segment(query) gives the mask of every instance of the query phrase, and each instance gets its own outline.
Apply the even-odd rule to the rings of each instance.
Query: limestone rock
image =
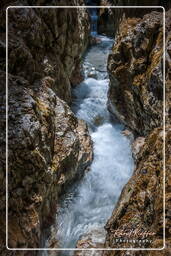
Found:
[[[92,156],[92,146],[87,127],[84,122],[77,119],[65,102],[58,98],[53,90],[46,85],[44,81],[31,88],[27,82],[18,78],[10,76],[9,107],[9,144],[8,157],[9,165],[8,170],[9,186],[9,247],[34,247],[38,246],[41,235],[41,230],[48,227],[53,221],[58,196],[65,187],[75,179],[79,179],[91,162]],[[5,144],[5,137],[2,133],[1,140]]]
[[[132,151],[133,157],[136,161],[139,152],[140,152],[141,147],[144,145],[145,141],[145,137],[138,137],[133,141],[132,146]]]
[[[103,252],[102,250],[89,250],[81,251],[81,249],[95,248],[103,248],[104,246],[106,232],[105,232],[104,228],[99,228],[94,230],[82,236],[77,243],[76,248],[80,248],[80,251],[76,251],[74,255],[77,256],[101,256]]]
[[[138,137],[133,143],[133,151],[136,166],[133,175],[123,189],[120,197],[111,217],[106,225],[107,233],[106,242],[105,246],[115,248],[122,247],[163,248],[163,178],[164,173],[163,169],[164,165],[163,146],[163,130],[160,110],[153,120],[150,119],[153,115],[153,107],[151,106],[149,114],[149,128],[144,115],[144,110],[148,109],[148,100],[143,100],[143,93],[148,93],[146,99],[148,99],[153,92],[154,103],[157,100],[158,91],[154,92],[158,87],[159,83],[155,83],[157,86],[151,86],[149,91],[145,85],[150,85],[155,73],[155,81],[159,80],[157,78],[161,72],[161,66],[156,67],[157,63],[156,60],[162,58],[162,53],[159,48],[156,48],[157,45],[154,37],[153,48],[149,53],[149,59],[153,55],[150,64],[154,64],[151,70],[153,75],[146,74],[149,67],[142,69],[139,78],[144,77],[143,85],[144,89],[140,91],[141,84],[136,90],[130,85],[128,89],[127,85],[119,74],[120,70],[123,71],[125,65],[121,57],[125,52],[125,56],[129,56],[128,61],[125,67],[125,73],[127,67],[131,82],[136,72],[132,73],[135,67],[133,53],[138,52],[136,48],[136,44],[132,45],[133,41],[138,41],[139,33],[135,33],[134,40],[129,27],[135,32],[137,25],[141,28],[143,19],[137,19],[133,18],[126,21],[122,21],[120,31],[124,31],[122,24],[127,24],[125,36],[121,35],[118,42],[120,42],[120,49],[114,46],[114,50],[118,50],[118,55],[114,52],[113,67],[108,71],[111,72],[111,84],[115,85],[113,92],[120,90],[120,94],[117,94],[115,104],[116,110],[113,106],[113,111],[119,111],[116,113],[133,131],[147,137]],[[166,206],[166,249],[159,251],[112,251],[104,252],[102,256],[125,256],[129,255],[134,256],[157,256],[170,255],[171,251],[171,235],[170,230],[171,220],[170,215],[171,189],[170,174],[171,170],[170,159],[171,132],[170,119],[170,64],[170,23],[171,9],[166,14],[166,148],[165,152],[166,166],[166,180],[165,184],[166,188],[165,200]],[[142,240],[142,236],[146,231],[150,231],[154,234],[148,234],[147,240],[140,244],[137,240]],[[139,235],[135,241],[135,237],[129,237],[132,231],[136,231]],[[124,113],[121,103],[125,106],[130,116],[126,116],[126,112]],[[128,38],[127,47],[130,42],[130,46],[125,48],[125,39]],[[141,105],[142,114],[139,112],[137,104]],[[154,24],[153,21],[149,28],[151,30]],[[153,122],[156,122],[156,128],[153,127]],[[143,46],[142,51],[148,48]],[[151,14],[144,16],[150,18]],[[144,30],[148,27],[145,24]],[[122,101],[119,95],[123,96]],[[137,115],[132,115],[133,111]],[[152,53],[155,48],[154,56]],[[112,108],[112,102],[110,101],[111,106]],[[145,39],[143,32],[143,38]]]
[[[155,248],[159,248],[163,247],[163,174],[163,163],[162,159],[163,145],[163,135],[162,128],[156,128],[146,139],[138,155],[136,168],[131,179],[129,181],[124,188],[122,192],[118,203],[113,213],[106,226],[107,232],[106,242],[105,246],[115,248],[131,247],[148,248],[148,247]],[[171,235],[169,229],[171,222],[169,211],[170,207],[170,202],[168,201],[170,197],[170,182],[169,184],[170,176],[170,149],[171,127],[166,127],[166,203],[167,201],[166,208],[166,235],[167,243],[170,242]],[[126,252],[123,254],[110,251],[103,254],[106,255],[127,255]],[[121,238],[130,241],[119,242],[118,243],[117,238]],[[131,231],[137,231],[137,236],[133,235],[130,238]],[[128,232],[126,236],[115,232]],[[139,252],[131,252],[131,255],[139,255]],[[139,243],[138,240],[143,240],[143,235],[146,242]],[[149,231],[152,233],[145,236],[145,231]],[[152,254],[144,252],[141,255],[152,255]],[[155,255],[164,255],[160,253]]]
[[[8,8],[8,24],[9,36],[8,40],[9,58],[9,73],[20,76],[32,83],[37,79],[41,79],[47,76],[51,77],[54,81],[53,88],[58,96],[69,103],[71,103],[71,86],[80,82],[80,79],[74,80],[73,77],[81,77],[80,59],[88,44],[89,36],[88,38],[90,28],[88,12],[84,9],[75,8],[71,9],[65,8],[61,9],[57,8],[43,8],[38,9],[20,8]],[[84,0],[77,0],[72,3],[68,0],[62,1],[57,0],[48,2],[48,5],[84,5]],[[29,5],[30,1],[19,0],[15,2],[15,5]],[[39,1],[32,1],[32,4],[40,6]],[[41,6],[44,2],[46,6],[45,1],[41,1]]]
[[[122,132],[123,135],[127,137],[130,141],[131,142],[133,143],[134,139],[134,136],[132,131],[128,129],[124,129]]]
[[[164,6],[165,10],[168,10],[171,6],[171,4],[168,0],[167,2],[163,0],[152,0],[154,1],[146,0],[133,0],[135,1],[120,0],[118,3],[118,0],[101,0],[96,3],[100,5],[100,6],[104,6],[108,7],[107,9],[103,7],[99,9],[98,28],[98,32],[101,34],[105,34],[114,38],[116,34],[119,33],[120,25],[121,21],[126,17],[126,18],[131,17],[135,17],[142,18],[145,14],[149,13],[154,9],[150,8],[120,8],[116,8],[114,7],[116,6]],[[110,5],[111,6],[115,8],[113,8],[109,8]],[[159,10],[163,10],[160,7]]]
[[[92,144],[86,124],[76,118],[65,101],[71,102],[71,87],[72,79],[79,65],[81,57],[88,42],[89,23],[88,14],[85,9],[55,9],[46,8],[42,9],[24,8],[8,8],[8,14],[9,20],[8,29],[8,103],[8,199],[8,224],[9,234],[8,247],[13,248],[35,248],[41,246],[43,230],[48,228],[54,221],[58,198],[65,190],[68,185],[83,175],[92,161]],[[6,5],[47,5],[46,1],[28,1],[20,1],[9,1],[3,2],[3,9],[0,15],[1,21],[1,39],[0,46],[1,50],[0,63],[0,97],[2,105],[0,111],[1,121],[0,126],[1,130],[0,141],[1,169],[0,180],[1,184],[0,195],[1,200],[0,213],[0,220],[1,226],[0,237],[1,255],[37,256],[37,251],[7,251],[4,246],[5,240],[5,123],[6,119],[5,112],[5,14]],[[48,1],[48,5],[61,5],[60,0]],[[70,4],[77,5],[85,4],[82,0],[76,0]],[[67,5],[71,1],[65,0],[62,4]]]
[[[162,33],[162,13],[157,12],[153,12],[145,15],[142,19],[138,18],[131,18],[125,19],[121,22],[118,36],[117,37],[112,52],[109,56],[108,63],[108,68],[110,80],[110,88],[108,94],[109,100],[108,104],[109,110],[131,129],[139,134],[144,135],[148,134],[153,129],[161,125],[163,117],[163,94],[162,59],[163,36]]]

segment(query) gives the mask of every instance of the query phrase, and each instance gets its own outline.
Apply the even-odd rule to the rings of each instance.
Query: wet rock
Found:
[[[100,34],[104,34],[113,37],[119,32],[120,22],[121,24],[122,19],[130,17],[137,17],[139,18],[152,11],[152,9],[150,8],[136,8],[136,12],[134,8],[109,8],[111,6],[130,6],[130,2],[129,1],[121,0],[118,2],[118,0],[99,0],[100,4],[98,3],[101,7],[99,10],[98,17],[99,15],[98,22],[98,31]],[[135,0],[131,2],[131,6],[163,6],[167,9],[171,6],[169,2],[166,3],[165,1],[157,0],[149,1],[139,0]],[[104,6],[107,7],[107,8],[104,8]]]
[[[91,45],[95,45],[101,43],[101,42],[100,38],[94,36],[90,36],[90,39],[89,44]]]
[[[101,256],[103,252],[98,250],[99,251],[92,250],[88,251],[81,251],[81,249],[96,248],[103,248],[104,246],[106,232],[105,232],[104,228],[99,228],[95,230],[94,230],[82,236],[78,242],[77,241],[76,248],[80,248],[80,251],[76,251],[74,255],[77,256]]]
[[[145,138],[143,137],[140,137],[136,138],[132,144],[132,153],[135,160],[136,160],[138,154],[141,148],[144,144],[145,142]]]
[[[10,79],[9,103],[10,101],[9,122],[9,172],[9,191],[10,195],[9,206],[9,245],[12,247],[34,247],[39,246],[42,230],[49,227],[53,223],[56,210],[56,206],[59,196],[68,184],[69,184],[75,179],[79,179],[84,173],[86,169],[90,164],[92,159],[92,146],[87,127],[83,121],[79,121],[70,110],[66,103],[57,97],[53,90],[48,87],[43,83],[34,89],[14,86],[15,76]],[[1,137],[1,141],[5,141],[5,137]],[[13,192],[16,191],[16,196]]]
[[[162,13],[157,12],[153,12],[145,15],[142,19],[138,18],[133,18],[123,19],[120,24],[119,33],[114,44],[113,48],[108,60],[108,68],[110,80],[110,86],[108,94],[109,99],[108,104],[109,110],[131,129],[139,134],[144,135],[148,134],[153,129],[161,125],[163,117],[163,89],[162,66],[162,49],[163,45],[162,24]]]
[[[163,182],[163,168],[161,160],[162,156],[162,148],[163,142],[162,138],[163,134],[161,129],[155,129],[146,139],[146,143],[142,147],[138,155],[136,168],[132,177],[123,190],[119,201],[114,211],[112,216],[108,222],[106,226],[107,232],[108,232],[105,245],[111,247],[131,247],[129,246],[138,247],[138,240],[143,238],[141,233],[145,234],[145,231],[149,231],[154,233],[153,235],[149,235],[146,244],[142,243],[142,247],[149,247],[154,248],[154,244],[158,241],[158,247],[162,246],[162,229],[163,225],[162,216],[163,188],[162,190]],[[125,239],[130,241],[124,242],[119,243],[116,239],[118,235],[114,236],[117,229],[122,230],[139,230],[139,236],[135,237],[136,236],[130,237],[127,235],[121,237]],[[170,130],[168,129],[167,137],[170,137]],[[154,148],[150,155],[148,152],[151,148]],[[134,239],[137,243],[130,242]],[[104,255],[116,255],[111,253]],[[147,172],[141,172],[145,170]]]
[[[81,64],[79,63],[78,63],[75,68],[73,72],[72,73],[70,80],[71,81],[71,85],[74,87],[80,83],[84,80],[83,68]]]
[[[96,68],[91,68],[90,72],[87,74],[87,78],[88,77],[92,78],[97,79],[97,73],[95,69]]]
[[[85,9],[63,9],[55,8],[51,9],[47,8],[41,9],[29,9],[25,8],[21,9],[13,8],[8,9],[9,25],[9,71],[11,74],[21,76],[32,83],[37,79],[43,79],[46,75],[54,79],[53,88],[58,96],[69,103],[71,102],[71,86],[79,83],[82,79],[81,67],[80,63],[81,57],[87,47],[89,39],[89,29],[90,29],[88,13]],[[84,5],[84,0],[77,0],[70,5]],[[14,4],[29,5],[29,2],[20,0]],[[57,6],[61,5],[60,1],[56,0],[52,3]],[[61,3],[66,5],[70,2],[66,0]],[[34,4],[39,6],[39,1],[35,1]]]
[[[76,118],[66,103],[71,101],[71,85],[76,83],[73,79],[74,73],[78,78],[80,59],[88,43],[89,22],[87,10],[83,9],[55,9],[46,8],[42,9],[26,8],[9,8],[8,13],[9,19],[8,44],[9,54],[8,61],[9,65],[8,84],[9,91],[8,100],[8,118],[9,122],[8,133],[8,163],[8,176],[9,180],[8,189],[9,193],[8,210],[8,230],[8,247],[13,248],[35,248],[40,246],[43,239],[44,230],[49,228],[54,221],[58,199],[60,195],[75,179],[79,179],[87,171],[92,159],[92,145],[86,124]],[[0,180],[2,185],[0,191],[1,205],[0,210],[1,216],[0,220],[1,226],[0,239],[1,255],[37,256],[37,251],[7,251],[4,246],[5,242],[5,123],[6,119],[5,112],[5,75],[4,54],[0,58],[0,97],[2,106],[0,110],[1,122],[0,127],[2,132],[0,138],[1,170]],[[5,47],[5,10],[8,0],[1,11],[1,33],[2,39],[1,48],[3,54]],[[10,5],[39,5],[40,1],[24,1],[10,1]],[[66,5],[70,4],[83,5],[83,0],[77,0],[72,3],[66,0],[62,4]],[[49,1],[47,5],[61,5],[61,0]],[[47,3],[41,1],[41,6]]]
[[[105,246],[114,248],[133,247],[137,247],[138,245],[143,248],[159,248],[163,246],[163,194],[163,166],[162,162],[163,138],[162,128],[157,128],[147,137],[144,144],[141,148],[137,158],[136,167],[133,175],[124,188],[118,203],[113,213],[106,226],[107,234]],[[168,167],[169,161],[170,147],[167,143],[166,152],[166,164]],[[167,127],[166,132],[166,141],[171,139],[171,127]],[[116,255],[115,252],[107,252],[103,255]],[[142,240],[147,238],[146,242],[139,244],[138,240]],[[137,231],[137,236],[134,232],[132,236],[129,236],[131,231]],[[121,238],[125,241],[119,242],[118,238]],[[166,193],[166,197],[169,196],[169,189]],[[146,237],[145,236],[145,232],[150,232]],[[117,235],[124,232],[124,235]],[[169,203],[166,209],[169,209]],[[171,221],[167,218],[168,223]],[[168,232],[168,240],[170,236]],[[136,243],[132,243],[134,239]],[[126,235],[126,231],[128,231],[127,235]],[[167,171],[168,174],[169,169]]]
[[[94,118],[94,122],[95,126],[99,126],[103,124],[104,120],[104,117],[103,117],[99,115],[98,115]]]
[[[146,137],[138,137],[133,143],[133,153],[135,160],[135,170],[133,175],[123,189],[120,197],[111,217],[106,226],[107,233],[105,247],[120,248],[126,247],[159,248],[163,248],[163,192],[164,182],[163,178],[164,173],[163,158],[163,127],[161,127],[162,121],[160,123],[158,115],[154,116],[153,121],[149,124],[150,129],[147,129],[147,123],[143,115],[132,115],[132,111],[137,107],[137,103],[141,105],[142,110],[148,108],[148,101],[143,99],[143,93],[148,92],[147,97],[151,97],[151,91],[153,94],[153,99],[156,103],[159,99],[159,93],[154,91],[160,83],[156,83],[156,87],[151,86],[148,91],[146,85],[150,85],[154,72],[155,76],[159,80],[161,70],[161,66],[155,67],[158,65],[156,60],[161,58],[162,53],[157,46],[154,38],[153,46],[155,50],[153,55],[153,49],[149,57],[153,56],[151,63],[154,61],[153,66],[148,75],[144,77],[146,73],[141,65],[142,71],[139,76],[147,80],[143,83],[143,90],[139,91],[136,87],[133,91],[132,85],[129,89],[119,76],[119,81],[117,76],[115,80],[115,74],[119,75],[119,70],[124,69],[121,51],[121,48],[115,55],[115,59],[113,63],[113,80],[110,80],[114,87],[120,86],[120,93],[123,94],[122,103],[127,104],[131,116],[127,118],[126,113],[122,112],[120,97],[118,96],[116,104],[118,107],[118,116],[131,126],[133,131],[137,131],[142,135],[146,134]],[[166,163],[166,192],[165,196],[166,200],[166,246],[164,250],[158,251],[135,251],[131,250],[119,251],[108,251],[103,253],[103,256],[125,256],[129,255],[134,256],[153,256],[170,255],[171,233],[169,228],[171,224],[170,211],[171,193],[170,170],[170,149],[171,137],[170,116],[169,112],[170,106],[170,60],[169,47],[171,38],[170,35],[170,20],[171,10],[166,13],[166,102],[166,147],[165,151]],[[133,50],[136,54],[136,58],[142,54],[142,51],[146,49],[145,42],[140,52],[134,46],[141,45],[141,41],[145,38],[144,36],[138,40],[138,35],[136,32],[134,36],[136,43],[132,48],[127,47],[127,51],[125,51],[125,57],[128,56],[126,65],[129,74],[133,55],[128,54]],[[134,30],[137,25],[141,28],[142,23],[141,19],[137,20],[133,19],[131,24],[127,27],[125,33],[130,26]],[[136,240],[142,240],[142,238],[147,230],[153,233],[147,235],[147,240],[143,243]],[[125,45],[125,38],[118,36],[118,40],[123,44],[122,49],[124,55]],[[138,236],[129,237],[132,231],[137,231]],[[151,33],[153,29],[153,21],[147,31]],[[146,129],[145,133],[138,124],[137,120]],[[156,126],[160,127],[153,129],[153,122],[156,122]],[[131,34],[129,31],[128,41],[130,44]],[[151,112],[149,118],[153,116]],[[143,63],[141,60],[138,65]],[[142,30],[143,36],[145,30]],[[156,38],[158,33],[156,29]],[[139,92],[139,95],[134,92]],[[150,17],[150,13],[149,15],[145,17]],[[147,28],[145,24],[144,28]]]
[[[126,129],[122,131],[122,134],[128,138],[132,143],[134,139],[134,137],[133,132],[127,129]]]
[[[116,30],[115,31],[116,15],[114,17],[114,10],[113,12],[112,8],[100,8],[99,11],[98,28],[98,32],[101,34],[103,34],[113,37]],[[113,4],[116,5],[118,4],[114,4],[113,1],[103,0],[101,0],[100,3],[101,6],[105,6],[107,7],[113,5]]]

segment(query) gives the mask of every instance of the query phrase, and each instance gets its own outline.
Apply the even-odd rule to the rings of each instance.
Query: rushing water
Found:
[[[121,192],[123,186],[131,175],[133,164],[129,141],[126,137],[122,135],[123,126],[119,124],[112,124],[106,105],[107,101],[107,94],[109,81],[107,76],[106,67],[107,57],[113,42],[108,37],[99,36],[101,43],[90,48],[84,60],[85,80],[73,90],[74,95],[73,110],[78,118],[85,120],[89,127],[94,146],[94,158],[89,172],[85,175],[83,179],[75,184],[70,189],[61,200],[60,208],[57,215],[58,229],[57,237],[60,241],[60,248],[74,248],[80,236],[94,229],[104,226],[111,214],[115,204]],[[97,79],[88,77],[90,75]]]
[[[91,34],[92,36],[96,36],[97,34],[97,19],[98,21],[97,9],[94,8],[90,9],[91,16],[90,14],[91,20]]]
[[[73,90],[73,104],[72,108],[77,117],[86,121],[88,125],[93,142],[94,158],[91,167],[82,180],[75,183],[61,199],[60,206],[57,213],[57,232],[56,237],[59,242],[60,248],[74,248],[78,239],[83,235],[96,229],[103,228],[107,221],[110,217],[123,187],[131,175],[133,167],[133,162],[131,153],[129,140],[122,134],[123,127],[121,124],[112,122],[107,107],[107,94],[109,82],[106,69],[108,54],[113,43],[112,39],[102,36],[97,36],[101,42],[89,49],[84,60],[83,66],[85,75],[85,80]],[[73,255],[72,251],[64,251],[57,255]],[[42,256],[49,254],[45,251]]]

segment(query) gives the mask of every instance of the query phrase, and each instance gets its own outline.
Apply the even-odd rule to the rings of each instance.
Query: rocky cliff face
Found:
[[[17,9],[10,8],[8,11],[9,19],[8,30],[8,86],[9,90],[8,101],[8,183],[8,212],[9,220],[8,224],[9,234],[8,247],[29,248],[39,247],[42,231],[53,223],[59,195],[64,192],[66,186],[82,176],[87,169],[92,159],[92,145],[86,124],[75,117],[66,103],[71,103],[71,86],[79,81],[79,73],[80,59],[86,47],[88,41],[89,23],[87,11],[83,9],[39,9],[25,8]],[[4,245],[5,237],[5,223],[4,219],[5,207],[5,157],[4,153],[5,143],[5,106],[1,111],[1,134],[0,139],[1,143],[0,150],[2,158],[1,165],[2,169],[0,179],[2,185],[0,194],[2,201],[0,209],[1,216],[0,221],[1,225],[0,240],[1,249]],[[0,89],[1,101],[5,105],[5,24],[3,11],[1,13],[1,36],[0,47],[2,51],[0,62],[1,66],[1,85]],[[4,249],[2,255],[33,255],[37,252],[11,252]],[[13,2],[9,1],[9,5],[30,5],[29,1],[19,1]],[[60,1],[48,1],[48,5],[61,5]],[[83,0],[72,1],[72,5],[83,5]],[[69,5],[70,1],[63,1],[63,5]],[[40,1],[34,1],[35,5],[39,5]],[[42,6],[46,1],[41,1]]]
[[[143,247],[159,248],[163,248],[163,163],[162,159],[163,151],[163,142],[162,138],[163,134],[161,129],[157,128],[147,137],[144,144],[139,153],[136,163],[136,169],[132,177],[123,190],[118,203],[111,217],[106,226],[108,234],[106,238],[106,242],[105,247],[121,247],[119,248],[127,247],[131,247],[145,248]],[[163,255],[170,255],[171,232],[169,228],[171,223],[170,212],[170,168],[170,140],[171,136],[170,132],[171,130],[169,126],[166,129],[166,249],[162,251],[129,251],[129,255],[150,255],[150,256],[154,255],[158,256]],[[128,251],[111,251],[109,252],[104,252],[104,255],[127,255]],[[119,232],[124,232],[128,235],[119,235]],[[131,231],[134,232],[131,237]],[[126,237],[124,242],[124,238]]]
[[[162,43],[161,20],[159,13],[153,12],[139,19],[135,18],[129,18],[120,24],[120,35],[116,38],[116,42],[113,48],[113,53],[109,58],[109,63],[108,67],[111,81],[109,93],[109,105],[111,112],[115,113],[121,120],[135,132],[146,137],[141,139],[139,150],[135,155],[135,161],[136,167],[132,177],[123,189],[117,205],[113,213],[106,226],[107,233],[105,247],[137,247],[141,248],[145,247],[158,248],[163,248],[163,179],[164,175],[163,166],[163,129],[162,125],[163,107],[162,64]],[[165,151],[166,167],[166,249],[162,251],[112,251],[104,252],[103,255],[157,255],[170,255],[171,234],[170,231],[171,220],[170,209],[170,187],[171,183],[170,178],[170,141],[171,139],[170,114],[170,29],[171,31],[170,18],[171,13],[169,10],[166,15],[166,147]],[[133,144],[139,143],[137,139]],[[140,243],[137,240],[145,240]],[[137,233],[135,237],[135,230]]]
[[[113,51],[111,55],[109,55],[108,68],[110,78],[109,101],[109,110],[113,113],[128,126],[133,130],[140,134],[144,135],[151,131],[152,129],[161,125],[163,116],[163,110],[162,106],[163,102],[163,97],[162,56],[163,52],[162,47],[163,43],[162,26],[162,14],[157,12],[153,12],[150,14],[145,15],[142,19],[136,18],[132,18],[124,19],[121,24],[119,30],[120,32],[113,47]]]
[[[71,102],[71,85],[75,85],[76,80],[76,76],[80,77],[79,73],[80,69],[80,59],[88,43],[89,23],[88,13],[83,9],[73,8],[75,9],[51,9],[47,8],[41,9],[33,9],[23,8],[19,9],[13,8],[8,9],[8,20],[9,40],[8,44],[9,54],[9,73],[16,75],[21,76],[31,83],[36,80],[49,76],[54,80],[54,85],[53,89],[59,97],[69,103]],[[82,5],[84,1],[74,1],[73,5]],[[63,1],[62,5],[68,5],[69,1]],[[61,5],[60,1],[56,1],[52,4]],[[21,1],[14,3],[17,5],[22,4]],[[29,2],[28,2],[23,4],[29,5]],[[38,4],[35,0],[35,5]]]
[[[113,6],[114,8],[100,8],[99,11],[98,29],[99,33],[104,33],[110,36],[115,37],[115,36],[118,31],[121,22],[124,17],[128,18],[129,17],[137,17],[141,18],[146,14],[151,12],[152,8],[122,8],[116,8],[114,6],[144,6],[163,6],[167,9],[171,7],[171,5],[169,1],[157,0],[149,1],[151,0],[119,0],[121,1],[115,0],[100,0],[98,4],[101,6]],[[161,7],[157,10],[162,11]]]
[[[163,248],[163,175],[163,163],[162,159],[163,143],[163,133],[161,128],[157,128],[147,137],[138,155],[136,162],[136,168],[132,177],[123,190],[118,203],[111,217],[106,226],[108,233],[105,246],[120,248],[126,247],[126,248],[130,247],[145,248],[143,247],[159,248]],[[170,128],[167,129],[167,140],[170,139]],[[119,238],[123,237],[125,237],[125,241],[118,242]],[[167,149],[166,156],[169,157],[170,149]],[[119,235],[119,232],[125,232],[127,235]],[[114,253],[109,253],[108,255],[117,255]],[[135,242],[130,242],[130,240],[135,240]],[[145,235],[146,231],[150,234]],[[137,230],[137,234],[133,233]]]

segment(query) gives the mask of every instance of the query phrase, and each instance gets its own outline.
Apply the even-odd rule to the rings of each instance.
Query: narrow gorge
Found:
[[[0,62],[1,133],[0,137],[1,167],[0,178],[2,186],[0,190],[1,204],[0,255],[7,256],[143,256],[171,256],[171,177],[170,173],[171,159],[170,93],[171,41],[171,4],[158,0],[144,2],[140,1],[74,0],[35,1],[26,0],[10,1],[3,1],[0,16],[1,21]],[[17,6],[8,8],[8,34],[6,38],[5,10],[9,6]],[[164,6],[166,10],[166,25],[163,31],[163,9],[159,6]],[[55,250],[28,250],[28,248],[46,248]],[[6,227],[5,210],[8,221]],[[7,56],[7,68],[4,61]],[[143,4],[142,8],[134,7]],[[5,79],[8,85],[5,89]],[[6,184],[8,188],[5,195]]]

